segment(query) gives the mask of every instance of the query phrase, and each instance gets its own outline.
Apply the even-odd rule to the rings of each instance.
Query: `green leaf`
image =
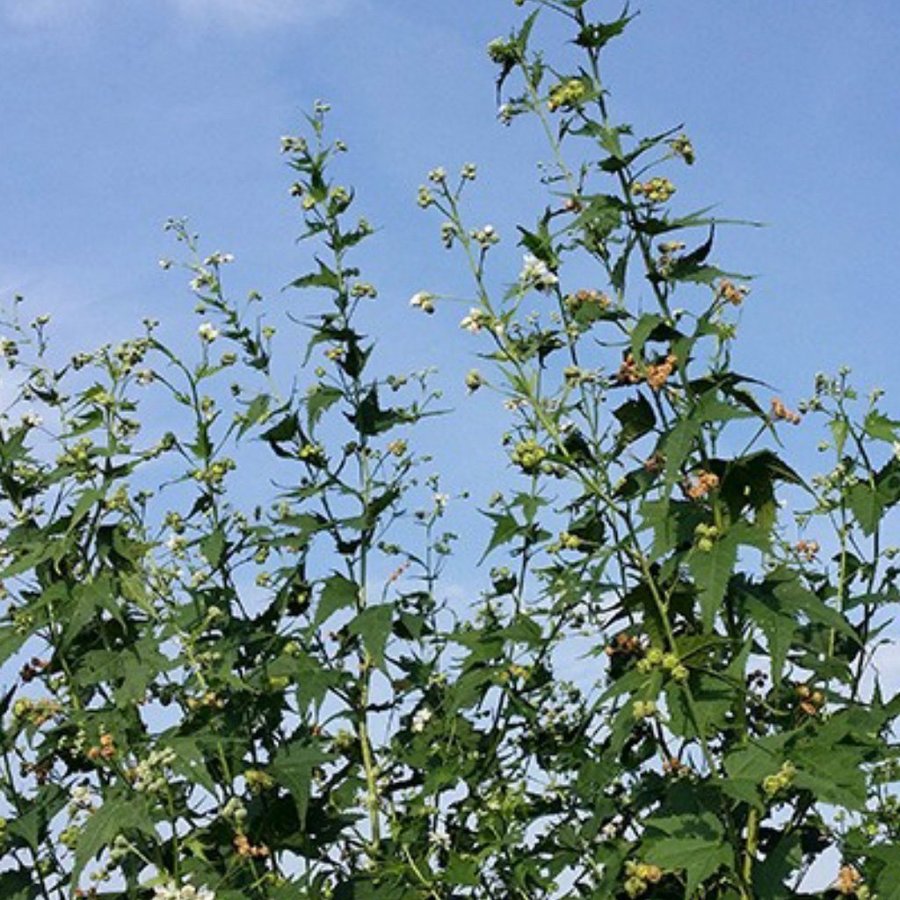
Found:
[[[300,428],[296,412],[291,412],[275,424],[260,435],[260,439],[267,442],[274,447],[279,443],[286,442],[300,435]]]
[[[584,48],[599,49],[605,46],[609,41],[622,34],[629,23],[635,18],[637,14],[633,14],[608,23],[594,23],[586,24],[580,31],[575,43]],[[577,6],[584,6],[583,0]]]
[[[313,777],[313,769],[335,758],[333,754],[327,753],[318,746],[298,741],[294,741],[282,747],[271,762],[268,768],[269,773],[284,787],[290,792],[293,798],[301,825],[304,831]]]
[[[17,652],[28,636],[26,632],[20,632],[15,626],[5,626],[0,629],[0,665]]]
[[[307,412],[308,428],[312,431],[324,413],[344,396],[339,388],[319,383],[313,386],[306,396],[305,405]]]
[[[763,779],[779,769],[785,758],[785,746],[791,737],[791,733],[783,733],[757,738],[751,738],[746,746],[738,748],[727,755],[724,762],[726,773],[730,779],[750,781],[760,786]]]
[[[621,223],[623,212],[626,207],[620,198],[610,195],[596,195],[579,198],[584,208],[572,224],[571,229],[581,229],[592,243],[604,239],[617,229]]]
[[[874,533],[884,513],[884,508],[878,492],[865,482],[858,482],[849,488],[847,498],[851,509],[865,534],[870,535]]]
[[[871,410],[867,414],[863,423],[863,429],[866,434],[873,439],[891,443],[897,439],[900,426],[900,421],[890,419],[876,410]]]
[[[226,540],[222,528],[218,528],[202,538],[199,544],[201,552],[212,568],[217,568],[222,558],[222,555],[226,545]]]
[[[5,900],[36,900],[40,897],[41,891],[38,885],[34,880],[34,870],[16,869],[0,873],[0,896]]]
[[[19,839],[34,850],[40,850],[48,838],[50,824],[54,817],[65,805],[68,799],[66,792],[56,785],[51,785],[39,791],[35,797],[24,802],[17,817],[8,824],[9,836]]]
[[[167,735],[160,736],[160,745],[167,747],[174,751],[176,755],[176,759],[172,766],[173,770],[208,790],[211,794],[215,794],[217,790],[216,782],[206,764],[206,758],[199,741],[192,736],[174,735]]]
[[[392,604],[382,604],[368,607],[356,616],[347,626],[349,632],[360,636],[364,647],[375,665],[380,668],[384,669],[384,653],[387,641],[390,635],[394,608]]]
[[[103,573],[94,578],[74,585],[72,589],[72,602],[67,611],[65,628],[60,648],[66,650],[72,642],[93,619],[98,612],[105,609],[113,613],[116,593],[113,580],[109,574]],[[120,614],[116,608],[115,615]]]
[[[772,684],[780,683],[788,652],[793,643],[798,623],[795,617],[784,612],[776,598],[767,590],[758,586],[747,586],[742,590],[741,597],[746,612],[754,623],[761,629],[768,643],[768,652]]]
[[[253,398],[248,405],[241,417],[241,423],[237,433],[238,439],[242,436],[268,413],[270,404],[272,399],[270,395],[266,394],[260,394]]]
[[[447,884],[461,886],[478,886],[480,882],[480,871],[481,867],[476,859],[471,858],[452,853],[443,874],[443,881]]]
[[[752,876],[755,897],[764,897],[768,900],[790,900],[796,896],[791,886],[784,883],[798,870],[803,860],[800,834],[795,832],[790,834],[782,834],[773,848],[768,850],[763,860],[755,861]]]
[[[337,291],[340,289],[340,279],[338,275],[321,261],[320,259],[316,258],[319,268],[318,272],[308,274],[292,281],[289,286],[294,288],[303,289],[313,287],[321,287]]]
[[[72,533],[78,524],[96,504],[104,498],[105,492],[101,489],[92,489],[82,491],[77,502],[72,509],[69,519],[67,534]]]
[[[385,409],[380,408],[377,386],[372,386],[360,403],[356,413],[348,417],[357,429],[361,435],[374,436],[385,432],[407,421],[407,417],[401,410],[389,408]]]
[[[88,818],[80,835],[76,848],[72,876],[72,883],[77,884],[80,875],[88,863],[93,859],[120,834],[130,829],[137,829],[150,836],[155,836],[155,830],[143,801],[132,792],[127,793],[115,790],[105,797],[104,803]]]
[[[850,750],[842,751],[839,746],[824,745],[792,751],[791,758],[798,770],[793,780],[797,787],[812,791],[820,802],[830,803],[848,810],[862,810],[866,803],[866,780],[864,772],[859,768],[861,761],[858,754]]]
[[[666,435],[662,447],[662,452],[666,460],[665,473],[666,486],[669,491],[680,478],[682,467],[691,452],[695,440],[701,429],[701,423],[691,417],[686,417],[677,422]]]
[[[866,857],[878,867],[874,885],[879,900],[900,900],[900,844],[895,843],[891,844],[873,847],[866,851]]]
[[[728,866],[733,860],[733,852],[725,837],[722,825],[711,812],[697,815],[682,815],[649,819],[646,823],[648,831],[644,844],[648,860],[665,869],[684,871],[686,880],[685,897],[692,898],[700,885],[723,866]],[[661,836],[655,836],[654,832],[660,832]]]
[[[645,359],[644,348],[646,343],[651,340],[660,341],[665,340],[678,335],[665,322],[663,318],[655,314],[642,314],[630,332],[630,341],[632,353],[635,360],[639,361]]]
[[[711,629],[726,593],[730,579],[736,565],[739,536],[736,528],[732,528],[722,537],[714,542],[711,550],[706,552],[695,549],[690,558],[689,567],[699,589],[699,594],[703,627],[707,632]]]
[[[325,580],[312,626],[317,627],[323,624],[334,613],[339,609],[355,607],[360,598],[360,589],[356,583],[339,574],[335,574]]]
[[[652,430],[656,423],[656,416],[650,403],[643,394],[639,394],[637,398],[626,402],[614,410],[613,414],[622,426],[617,438],[617,447],[620,449],[635,441]]]
[[[478,566],[495,549],[509,542],[519,533],[520,525],[513,516],[508,513],[486,513],[484,514],[494,522],[494,528],[487,547],[478,562]]]
[[[775,597],[785,612],[796,614],[800,612],[804,613],[811,622],[823,625],[834,629],[858,644],[859,638],[855,630],[843,614],[829,606],[814,593],[806,589],[794,574],[782,569],[772,573],[769,580],[775,585],[773,591]]]
[[[508,627],[500,631],[498,635],[516,643],[521,643],[531,647],[540,647],[543,642],[543,633],[539,624],[532,618],[523,613],[518,613]]]

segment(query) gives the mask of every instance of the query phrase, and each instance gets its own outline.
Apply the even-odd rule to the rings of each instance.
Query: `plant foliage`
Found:
[[[453,543],[439,482],[423,473],[416,426],[439,409],[427,373],[379,374],[373,340],[359,329],[359,310],[378,294],[352,261],[373,228],[355,215],[356,194],[331,174],[345,146],[326,137],[326,106],[316,105],[305,136],[283,140],[304,234],[317,248],[311,269],[294,280],[285,298],[307,343],[289,391],[279,388],[272,360],[275,336],[253,294],[245,305],[230,301],[224,285],[228,254],[203,255],[185,223],[172,222],[203,316],[194,360],[165,345],[149,319],[140,337],[55,361],[44,316],[22,324],[17,301],[6,320],[2,351],[29,412],[0,426],[3,612],[0,657],[11,676],[0,697],[1,896],[7,900],[96,896],[134,900],[412,900],[416,898],[783,898],[803,896],[803,876],[818,859],[831,860],[832,887],[814,896],[897,897],[900,881],[895,726],[900,696],[886,696],[871,666],[898,589],[894,551],[884,545],[885,521],[900,498],[899,423],[856,395],[845,375],[817,377],[814,396],[795,412],[730,363],[736,313],[748,296],[747,280],[714,262],[719,221],[706,211],[676,211],[677,167],[695,163],[694,147],[680,128],[641,138],[615,114],[600,70],[606,45],[626,32],[633,15],[598,21],[588,0],[537,0],[509,37],[491,42],[503,122],[531,116],[548,137],[544,208],[519,230],[523,268],[511,276],[495,270],[497,232],[465,223],[462,203],[477,170],[431,171],[418,205],[442,213],[441,239],[471,271],[474,299],[464,321],[485,362],[466,382],[506,400],[510,488],[483,501],[492,533],[477,571],[482,593],[466,604],[447,599],[440,577]],[[779,433],[800,423],[822,419],[834,467],[808,481],[785,456]],[[533,46],[544,15],[566,20],[573,39],[558,63]],[[163,409],[172,428],[153,441],[141,427]],[[445,301],[423,291],[412,304],[428,314]]]

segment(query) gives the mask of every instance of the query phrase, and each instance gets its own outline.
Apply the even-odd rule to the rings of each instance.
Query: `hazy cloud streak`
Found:
[[[262,28],[302,24],[336,15],[348,7],[352,0],[164,0],[158,4],[160,9],[174,12],[186,20],[206,26],[223,25],[232,28]],[[74,22],[95,20],[115,5],[115,0],[0,0],[0,16],[13,26],[24,29],[35,28],[45,29],[70,25]]]

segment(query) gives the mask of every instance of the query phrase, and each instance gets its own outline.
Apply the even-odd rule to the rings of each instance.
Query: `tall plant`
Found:
[[[803,896],[804,874],[821,859],[832,887],[806,896],[894,897],[900,882],[894,726],[900,700],[886,697],[871,668],[898,587],[883,523],[900,498],[899,424],[880,411],[878,394],[861,403],[845,376],[817,377],[814,395],[795,412],[731,365],[735,310],[748,298],[747,280],[714,265],[716,218],[674,210],[678,167],[695,163],[692,142],[678,129],[643,138],[615,116],[600,69],[606,45],[626,31],[632,16],[596,21],[586,0],[531,0],[532,11],[508,37],[490,42],[503,121],[533,117],[548,139],[547,206],[519,235],[525,259],[507,289],[496,290],[496,230],[465,223],[462,200],[477,171],[433,169],[418,204],[442,212],[441,237],[471,271],[475,300],[461,324],[477,337],[485,365],[466,376],[469,390],[497,391],[508,410],[509,487],[484,501],[491,529],[482,597],[467,606],[444,598],[440,574],[456,537],[445,526],[446,497],[410,437],[436,408],[427,373],[380,374],[358,310],[378,297],[352,261],[373,228],[354,214],[356,195],[330,174],[345,145],[326,138],[326,105],[316,104],[306,136],[283,139],[307,239],[317,242],[314,269],[291,284],[309,295],[293,316],[310,337],[290,390],[279,390],[273,326],[225,292],[226,254],[204,255],[184,222],[169,223],[185,252],[201,316],[196,360],[163,343],[152,320],[140,337],[53,363],[44,316],[23,325],[15,303],[1,349],[30,411],[0,427],[5,622],[0,628],[0,659],[19,669],[1,698],[3,898],[98,897],[168,900],[263,898],[773,898]],[[823,416],[834,468],[809,481],[784,459],[779,431]],[[568,22],[577,57],[554,61],[531,45],[542,14]],[[146,422],[170,401],[172,429],[151,442],[142,437],[139,391],[161,392]],[[422,291],[412,304],[428,314],[444,301]],[[272,454],[264,465],[247,445],[252,437]],[[261,497],[260,466],[277,490]],[[574,647],[590,649],[572,678]]]

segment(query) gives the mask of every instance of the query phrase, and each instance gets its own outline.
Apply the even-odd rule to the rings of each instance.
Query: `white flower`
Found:
[[[470,232],[470,236],[485,250],[489,249],[490,247],[499,242],[500,238],[495,229],[492,225],[488,224],[482,228],[474,230]]]
[[[422,708],[415,713],[412,720],[411,728],[413,732],[418,733],[423,732],[426,726],[433,716],[433,713],[427,708]]]
[[[73,807],[77,809],[90,809],[92,800],[90,787],[86,785],[79,785],[72,788],[70,792],[70,800]]]
[[[434,312],[434,295],[425,291],[420,291],[413,295],[409,302],[412,307],[421,309],[424,312],[430,314]]]
[[[451,841],[450,837],[444,830],[436,830],[429,832],[428,838],[430,843],[438,847],[445,849],[449,849]]]
[[[446,507],[450,498],[448,494],[444,493],[435,493],[433,500],[438,511],[443,511]]]
[[[194,269],[197,273],[193,279],[189,282],[189,286],[193,291],[198,292],[214,284],[214,279],[211,273],[208,271],[200,269]]]
[[[43,421],[42,417],[38,413],[31,411],[22,414],[21,421],[23,427],[28,428],[39,427]]]
[[[472,307],[468,315],[461,320],[460,326],[473,334],[478,333],[485,324],[486,317],[484,312],[480,308]]]
[[[205,886],[197,888],[192,885],[187,884],[179,888],[171,881],[163,885],[157,885],[154,889],[154,896],[153,900],[215,900],[215,893]]]
[[[233,262],[234,258],[233,254],[228,253],[224,253],[217,251],[204,260],[204,266],[211,266],[227,264]]]
[[[216,339],[219,335],[218,331],[210,322],[203,322],[198,329],[198,333],[202,341],[210,343]]]
[[[523,259],[523,268],[518,278],[523,286],[532,286],[539,290],[547,290],[558,283],[558,278],[543,261],[531,254],[526,254]]]

